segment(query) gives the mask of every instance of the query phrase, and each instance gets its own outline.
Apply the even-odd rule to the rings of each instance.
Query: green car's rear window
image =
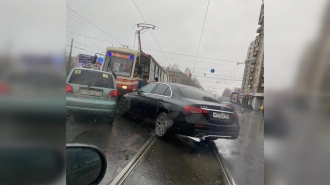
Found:
[[[101,71],[97,71],[80,69],[75,69],[72,74],[69,80],[69,83],[76,84],[91,86],[101,87],[110,88],[114,88],[114,84],[112,75]]]

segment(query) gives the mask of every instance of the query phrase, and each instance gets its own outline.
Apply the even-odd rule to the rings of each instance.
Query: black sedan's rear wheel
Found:
[[[164,113],[160,113],[157,117],[155,125],[155,131],[156,135],[160,138],[163,138],[169,135],[169,129],[172,125],[172,123],[173,123],[171,119],[169,119],[167,114],[163,112]]]
[[[127,114],[128,104],[127,106],[128,102],[127,100],[122,98],[119,103],[119,115],[122,116],[126,115]]]

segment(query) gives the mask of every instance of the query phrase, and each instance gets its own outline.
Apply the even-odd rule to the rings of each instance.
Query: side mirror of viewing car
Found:
[[[142,74],[142,65],[139,65],[138,68],[138,74]]]
[[[107,166],[106,158],[102,152],[97,147],[89,145],[77,144],[67,144],[66,147],[66,184],[71,185],[80,185],[99,184],[102,180],[106,172]]]

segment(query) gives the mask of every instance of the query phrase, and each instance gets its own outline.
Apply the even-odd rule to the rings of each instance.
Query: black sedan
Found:
[[[128,93],[123,96],[119,104],[119,114],[122,116],[129,113],[155,124],[155,132],[158,137],[163,137],[173,133],[210,140],[214,140],[221,138],[235,139],[238,137],[240,129],[238,117],[234,109],[224,105],[222,105],[208,93],[193,87],[179,84],[169,83],[153,83],[144,87],[137,92]]]

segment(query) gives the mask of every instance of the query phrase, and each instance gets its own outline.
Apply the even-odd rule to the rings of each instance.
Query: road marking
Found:
[[[137,154],[134,157],[128,164],[116,177],[111,183],[110,185],[118,185],[122,184],[131,172],[142,158],[146,153],[150,147],[151,147],[155,140],[156,136],[154,135],[155,136],[151,136],[147,141],[141,148]]]
[[[236,184],[227,166],[226,165],[224,160],[222,156],[219,152],[217,148],[215,143],[212,140],[213,146],[213,148],[216,155],[219,163],[223,172],[228,183],[228,184],[232,185],[236,185]]]

